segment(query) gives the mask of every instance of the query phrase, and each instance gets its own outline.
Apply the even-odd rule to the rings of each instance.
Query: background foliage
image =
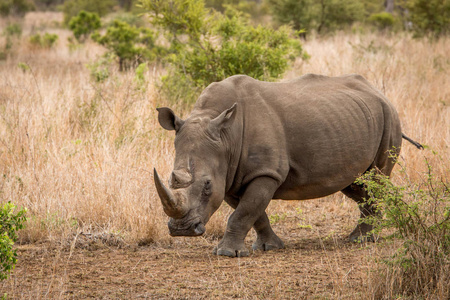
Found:
[[[161,30],[169,43],[168,54],[164,60],[170,65],[169,75],[163,78],[164,89],[170,97],[176,99],[181,98],[188,102],[192,102],[197,94],[210,83],[221,80],[236,74],[246,74],[259,80],[273,80],[279,78],[287,68],[289,60],[293,60],[303,54],[300,41],[293,37],[293,32],[287,27],[282,27],[277,30],[262,25],[256,26],[251,25],[249,19],[240,12],[230,7],[222,14],[218,12],[212,12],[204,7],[203,1],[184,1],[180,0],[170,1],[144,1],[141,6],[150,13],[151,23]]]
[[[394,298],[400,295],[410,297],[415,299],[438,298],[444,299],[450,297],[450,239],[450,183],[448,178],[438,178],[429,162],[425,160],[428,171],[423,177],[423,181],[413,182],[407,177],[405,167],[401,164],[403,176],[406,180],[405,185],[394,185],[388,178],[374,170],[366,174],[356,181],[360,184],[364,184],[367,189],[369,197],[367,201],[376,203],[382,217],[371,217],[377,234],[383,232],[390,242],[398,241],[397,250],[391,256],[381,260],[384,266],[379,270],[382,278],[376,288],[375,298]],[[386,236],[386,232],[391,234]]]
[[[434,37],[442,35],[448,35],[450,32],[450,0],[410,0],[405,3],[410,12],[410,17],[407,19],[412,23],[410,23],[413,30],[417,36],[423,36],[429,34],[433,35]]]
[[[122,21],[114,20],[103,35],[98,32],[92,35],[93,40],[104,46],[118,58],[119,67],[121,71],[131,67],[137,67],[142,61],[153,60],[156,58],[155,49],[155,39],[153,31],[147,28],[138,28]]]
[[[71,29],[75,37],[79,41],[85,41],[88,36],[95,30],[99,29],[101,26],[101,21],[99,16],[95,13],[90,13],[83,10],[78,13],[78,15],[72,18],[69,23],[69,29]]]
[[[1,206],[0,207],[0,280],[5,280],[13,269],[17,261],[17,254],[15,249],[13,249],[13,245],[18,240],[17,231],[23,228],[26,219],[25,217],[26,209],[22,209],[15,213],[15,207],[12,203],[8,202]]]
[[[118,3],[114,0],[69,0],[64,2],[62,9],[64,13],[64,24],[68,25],[69,21],[75,16],[79,14],[82,11],[97,13],[101,17],[112,11],[113,7]]]
[[[0,15],[3,16],[13,15],[16,16],[22,16],[27,12],[32,10],[35,8],[34,3],[30,0],[4,0],[0,1]]]
[[[175,108],[185,113],[201,90],[210,83],[235,74],[244,73],[263,80],[279,80],[297,59],[297,65],[285,78],[308,72],[319,72],[334,75],[353,72],[361,73],[397,103],[406,126],[419,138],[431,140],[445,150],[445,133],[439,132],[448,122],[448,98],[446,70],[450,67],[448,56],[449,1],[397,0],[391,12],[385,11],[384,1],[290,0],[246,1],[210,0],[141,1],[140,8],[132,1],[43,0],[39,1],[9,0],[0,2],[2,32],[0,56],[4,82],[0,90],[2,183],[1,198],[19,201],[33,212],[22,240],[31,243],[49,238],[73,241],[78,230],[103,232],[141,244],[166,240],[164,218],[159,205],[147,199],[157,199],[146,170],[156,165],[168,173],[170,168],[171,142],[160,131],[154,116],[154,107],[170,100]],[[425,187],[413,183],[398,187],[385,183],[381,201],[394,212],[386,217],[380,228],[406,233],[397,240],[402,251],[386,259],[386,271],[380,278],[391,285],[379,288],[388,300],[419,286],[418,294],[448,281],[448,257],[439,253],[448,253],[447,213],[434,214],[433,203],[448,203],[444,187],[437,182]],[[35,13],[23,15],[34,7],[63,10],[65,21],[50,22],[45,12],[42,24],[34,24]],[[13,261],[12,238],[2,232],[0,244],[8,269]],[[223,234],[224,212],[207,229],[216,236]],[[69,26],[74,37],[85,43],[72,48],[66,41],[70,33],[60,24]],[[294,217],[280,213],[271,215],[270,221],[278,223]],[[299,228],[317,229],[314,222],[297,224]],[[308,56],[301,45],[306,42],[312,58],[308,62],[302,61]],[[162,83],[162,91],[149,87],[155,82]],[[416,115],[414,126],[406,115]],[[333,198],[337,208],[341,199]],[[86,38],[94,32],[94,40]],[[387,33],[403,31],[393,36]],[[434,194],[432,186],[441,194]],[[145,185],[140,183],[147,176]]]

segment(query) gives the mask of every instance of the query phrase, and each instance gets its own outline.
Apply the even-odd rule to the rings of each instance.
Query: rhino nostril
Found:
[[[195,225],[194,232],[198,235],[202,235],[206,230],[205,226],[201,223],[199,223]]]

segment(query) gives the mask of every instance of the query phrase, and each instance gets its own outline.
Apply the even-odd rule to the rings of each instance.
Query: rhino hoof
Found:
[[[373,234],[368,234],[370,235],[361,235],[349,236],[349,240],[354,243],[360,243],[375,242],[376,240]]]
[[[276,235],[274,234],[267,238],[263,236],[259,236],[255,242],[253,243],[252,248],[255,251],[260,250],[267,251],[279,249],[284,249],[284,246],[285,248],[283,241]]]
[[[269,243],[259,244],[255,243],[252,245],[252,249],[255,251],[260,250],[267,251],[280,249],[284,249],[284,243],[282,242],[278,245],[271,244]]]
[[[358,243],[374,242],[376,241],[375,237],[371,232],[371,231],[373,227],[369,224],[361,223],[362,224],[358,224],[351,234],[350,233],[349,239],[351,242]]]
[[[249,256],[249,251],[245,249],[246,250],[236,250],[221,248],[219,249],[218,250],[216,246],[213,251],[213,254],[216,255],[232,257],[245,257]]]

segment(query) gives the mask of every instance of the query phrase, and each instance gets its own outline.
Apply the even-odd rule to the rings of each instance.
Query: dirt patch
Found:
[[[180,238],[167,245],[112,247],[97,239],[95,247],[55,247],[47,244],[41,245],[23,245],[18,248],[19,261],[10,279],[0,284],[1,290],[12,299],[34,298],[55,299],[61,298],[74,299],[125,299],[136,298],[159,299],[232,299],[291,299],[362,298],[374,245],[358,245],[347,242],[345,234],[340,233],[321,238],[317,232],[297,229],[282,237],[286,244],[286,249],[267,252],[255,252],[248,258],[233,258],[212,256],[212,250],[217,240],[205,238]],[[251,235],[246,246],[251,247]]]

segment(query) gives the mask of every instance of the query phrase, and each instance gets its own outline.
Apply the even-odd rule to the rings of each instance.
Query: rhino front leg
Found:
[[[284,245],[283,241],[274,233],[271,227],[270,222],[268,218],[266,213],[264,212],[255,223],[253,227],[257,233],[257,240],[253,243],[252,248],[254,250],[262,250],[267,251],[277,249],[283,249]]]
[[[257,234],[257,240],[253,243],[252,248],[254,250],[262,250],[267,251],[277,249],[283,249],[284,245],[283,241],[275,234],[271,227],[271,225],[266,213],[264,212],[256,221],[253,227]],[[225,200],[232,208],[236,209],[240,199],[228,197]]]
[[[256,221],[265,215],[266,219],[265,211],[274,193],[278,187],[278,183],[274,179],[267,177],[260,177],[255,179],[249,184],[231,216],[228,221],[226,231],[222,240],[214,251],[214,254],[233,257],[244,256],[248,256],[249,252],[246,248],[244,242],[246,236],[251,227],[255,225]],[[267,229],[263,226],[266,231]]]

